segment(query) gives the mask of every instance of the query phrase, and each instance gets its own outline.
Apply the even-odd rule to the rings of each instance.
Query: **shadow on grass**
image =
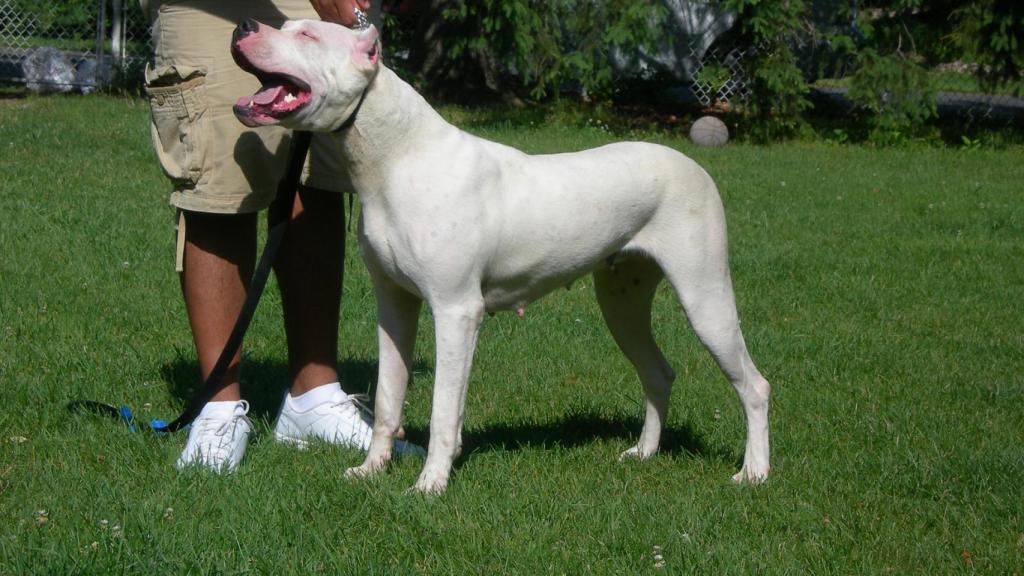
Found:
[[[460,462],[477,453],[495,450],[513,450],[550,447],[570,448],[590,444],[597,440],[620,440],[632,447],[639,437],[642,419],[580,411],[567,414],[546,422],[509,424],[499,423],[463,432],[464,449]],[[242,395],[250,404],[250,417],[270,422],[275,418],[287,388],[288,372],[286,363],[276,360],[246,357],[243,364]],[[659,452],[673,456],[687,454],[731,462],[735,460],[735,455],[723,449],[709,449],[700,436],[687,424],[667,428],[663,431]],[[179,353],[172,361],[161,367],[161,374],[171,395],[183,403],[189,399],[200,382],[198,365],[195,360]],[[352,358],[341,362],[337,368],[348,393],[366,392],[374,398],[378,365],[375,360]],[[407,439],[425,447],[429,439],[429,429],[425,427],[406,426]],[[432,372],[432,367],[418,360],[413,368],[414,373]]]
[[[243,362],[241,395],[250,403],[250,418],[272,420],[276,417],[288,385],[289,377],[287,363],[278,360],[245,357]],[[183,403],[187,402],[201,383],[199,367],[194,359],[178,353],[174,359],[161,367],[160,372],[170,395]],[[372,400],[375,393],[378,364],[375,360],[352,358],[338,364],[339,377],[346,391],[353,394],[366,392]],[[431,370],[424,362],[416,361],[412,369],[417,372]]]
[[[604,415],[591,412],[581,412],[566,415],[546,423],[496,424],[463,433],[464,446],[462,460],[469,458],[475,453],[493,450],[513,450],[550,447],[570,448],[590,444],[597,440],[620,440],[631,446],[638,440],[642,423],[640,419]],[[734,455],[726,451],[709,449],[699,435],[687,424],[667,428],[663,431],[659,452],[674,456],[685,454],[707,457],[729,462],[735,460]],[[409,438],[418,438],[422,430],[409,429]]]

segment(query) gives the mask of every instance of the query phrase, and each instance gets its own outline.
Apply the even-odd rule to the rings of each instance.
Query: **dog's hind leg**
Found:
[[[599,269],[594,274],[596,294],[605,320],[618,346],[637,371],[645,392],[645,418],[642,432],[636,445],[621,454],[620,459],[631,457],[645,459],[656,453],[665,421],[674,374],[654,340],[651,330],[651,306],[655,291],[664,275],[655,262],[640,256],[622,258],[613,267]]]
[[[702,226],[689,228],[695,232],[688,234],[672,234],[671,243],[660,243],[659,248],[652,251],[678,295],[688,318],[699,339],[710,352],[738,394],[744,410],[747,427],[747,436],[742,470],[732,477],[735,482],[766,480],[769,470],[769,429],[768,412],[770,385],[757,369],[749,355],[741,332],[728,264],[724,217],[706,219]],[[686,226],[678,226],[673,231],[686,231]]]

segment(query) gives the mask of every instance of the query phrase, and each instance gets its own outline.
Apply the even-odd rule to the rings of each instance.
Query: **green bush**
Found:
[[[911,136],[930,133],[929,122],[936,117],[935,95],[938,75],[928,69],[944,62],[957,62],[974,71],[984,89],[1020,95],[1024,92],[1024,9],[1018,0],[864,0],[832,3],[828,21],[813,13],[811,3],[798,0],[723,0],[725,5],[738,14],[739,40],[757,49],[748,66],[753,94],[742,111],[753,134],[774,138],[792,133],[799,127],[808,108],[806,79],[799,72],[797,55],[791,47],[798,42],[825,45],[827,55],[811,73],[827,70],[847,75],[843,83],[869,138],[877,143],[897,142]]]
[[[613,86],[613,72],[608,55],[616,48],[630,50],[650,45],[658,39],[665,12],[662,4],[652,1],[609,0],[602,2],[583,0],[558,0],[547,2],[524,0],[456,0],[446,3],[441,13],[451,33],[443,57],[452,61],[473,58],[496,62],[501,70],[516,70],[521,89],[534,98],[556,95],[560,86],[577,85],[584,94],[604,98]]]
[[[800,126],[802,113],[811,106],[807,99],[808,87],[797,63],[796,56],[790,44],[791,36],[799,30],[809,30],[803,16],[810,7],[801,0],[778,1],[746,0],[724,0],[724,6],[737,14],[737,34],[735,41],[754,48],[750,59],[744,64],[751,73],[747,83],[753,94],[739,111],[747,120],[753,134],[765,140],[792,135]]]
[[[31,0],[15,0],[14,7],[18,12],[30,15],[35,19],[40,28],[36,33],[45,34],[52,34],[59,28],[64,38],[85,39],[94,38],[96,33],[95,24],[98,7],[96,0],[64,0],[60,2],[39,2]]]
[[[870,47],[859,52],[848,96],[865,115],[865,119],[870,132],[870,139],[877,143],[898,143],[934,116],[936,111],[934,94],[927,71],[917,63],[897,55],[883,55]]]
[[[838,74],[854,105],[865,135],[875,142],[897,141],[926,132],[935,115],[936,64],[958,61],[975,72],[985,88],[1020,94],[1024,87],[1020,79],[1024,61],[1022,11],[1017,0],[861,0],[824,3],[805,0],[717,0],[738,16],[728,41],[748,49],[745,66],[750,97],[735,108],[748,133],[759,139],[771,140],[799,134],[805,126],[810,105],[808,79]],[[424,87],[435,90],[441,85],[468,86],[471,68],[490,92],[527,95],[535,99],[549,98],[570,87],[597,101],[605,101],[618,88],[608,56],[615,50],[632,51],[661,41],[666,9],[660,1],[522,0],[431,0],[434,35],[420,47],[430,45],[443,73],[432,73],[412,67]],[[714,85],[721,71],[712,66],[701,73],[701,80]],[[805,46],[814,46],[815,62],[807,62]]]
[[[988,89],[1006,88],[1018,96],[1024,95],[1024,9],[1019,0],[978,0],[967,4],[955,11],[957,42],[978,66],[977,74]]]

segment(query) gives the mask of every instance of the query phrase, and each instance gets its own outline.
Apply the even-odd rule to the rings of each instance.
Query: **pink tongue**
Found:
[[[278,85],[263,90],[254,95],[253,99],[256,104],[263,105],[269,105],[275,101],[284,89],[283,86]]]

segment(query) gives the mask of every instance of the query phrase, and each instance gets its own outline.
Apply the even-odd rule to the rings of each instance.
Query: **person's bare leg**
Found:
[[[281,293],[288,347],[289,371],[292,380],[291,395],[297,396],[321,385],[338,381],[337,364],[338,329],[340,308],[345,242],[344,198],[341,194],[303,187],[296,196],[292,217],[274,267]]]
[[[205,381],[216,363],[233,328],[243,304],[255,264],[256,236],[256,214],[221,215],[185,211],[186,239],[181,286],[198,356],[202,380]],[[239,350],[222,380],[222,385],[210,400],[214,401],[239,400],[239,365],[241,354]]]

